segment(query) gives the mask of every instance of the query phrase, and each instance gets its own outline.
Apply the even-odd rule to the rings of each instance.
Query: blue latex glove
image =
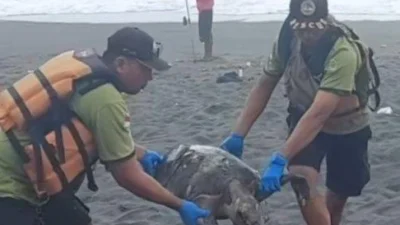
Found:
[[[220,147],[221,148],[225,150],[239,158],[241,158],[243,152],[244,138],[243,136],[236,133],[233,133],[223,141]]]
[[[280,191],[281,187],[281,179],[283,175],[284,170],[288,162],[288,160],[282,154],[278,152],[274,152],[271,157],[269,165],[266,168],[263,173],[261,180],[261,186],[259,191],[264,194],[271,193],[273,193],[277,191]]]
[[[184,200],[182,205],[180,209],[179,208],[179,213],[182,220],[185,225],[196,225],[198,224],[197,220],[200,218],[204,218],[209,216],[211,212],[208,210],[203,209],[199,207],[194,203],[189,201]]]
[[[159,164],[161,164],[162,160],[163,160],[163,156],[158,153],[154,151],[146,150],[144,155],[140,161],[141,164],[145,172],[151,176],[154,176],[156,170]]]

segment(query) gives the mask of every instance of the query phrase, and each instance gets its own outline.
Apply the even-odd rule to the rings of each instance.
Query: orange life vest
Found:
[[[94,138],[91,132],[68,107],[68,100],[75,90],[74,85],[76,81],[86,79],[93,83],[92,89],[100,85],[113,80],[114,75],[106,66],[92,49],[86,49],[81,51],[67,51],[49,60],[33,72],[27,75],[0,93],[0,127],[7,135],[12,145],[24,160],[24,170],[32,183],[38,197],[48,197],[69,188],[73,182],[86,172],[89,188],[96,192],[97,187],[94,181],[91,166],[97,159],[97,153]],[[14,129],[27,132],[31,138],[31,143],[27,146],[21,146],[14,133]]]

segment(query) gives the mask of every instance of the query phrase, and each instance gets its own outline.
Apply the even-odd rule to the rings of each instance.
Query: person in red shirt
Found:
[[[204,43],[204,58],[202,59],[209,60],[212,58],[212,47],[213,43],[212,30],[213,16],[213,12],[214,0],[196,0],[198,12],[199,12],[198,24],[199,32],[199,36],[200,42]]]

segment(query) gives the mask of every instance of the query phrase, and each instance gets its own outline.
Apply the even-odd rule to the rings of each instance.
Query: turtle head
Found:
[[[264,218],[263,214],[264,214],[261,210],[260,204],[257,200],[249,187],[240,183],[239,181],[235,180],[229,184],[231,200],[230,210],[231,212],[229,217],[235,225],[264,225],[268,218]]]
[[[259,202],[252,196],[247,196],[249,197],[236,199],[235,206],[236,216],[235,214],[234,223],[236,225],[264,225],[268,219],[269,218],[264,218]]]

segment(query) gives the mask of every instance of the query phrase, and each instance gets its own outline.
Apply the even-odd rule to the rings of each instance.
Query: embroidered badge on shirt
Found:
[[[333,71],[337,70],[338,66],[337,60],[334,58],[330,60],[326,69],[328,71]]]
[[[127,130],[128,129],[130,128],[131,120],[130,115],[127,113],[125,116],[124,122],[124,126]]]

